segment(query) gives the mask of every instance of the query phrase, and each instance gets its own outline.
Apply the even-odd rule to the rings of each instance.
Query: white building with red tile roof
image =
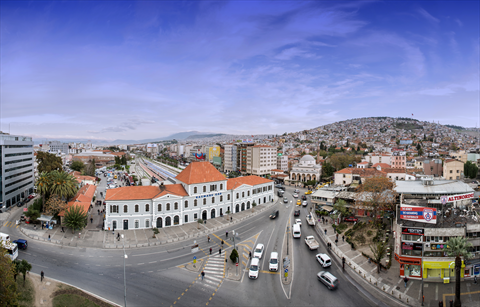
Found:
[[[223,175],[209,162],[192,162],[176,177],[178,184],[155,186],[130,186],[107,190],[106,199],[105,230],[118,229],[132,229],[159,228],[195,222],[199,219],[205,220],[225,215],[227,212],[236,213],[252,208],[253,201],[258,205],[273,201],[274,195],[273,181],[257,176],[247,176],[228,179]]]

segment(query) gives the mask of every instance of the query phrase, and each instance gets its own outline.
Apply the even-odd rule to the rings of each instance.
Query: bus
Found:
[[[7,250],[5,256],[8,256],[12,261],[16,259],[18,256],[18,247],[16,243],[12,243],[10,240],[10,236],[9,235],[4,233],[0,233],[0,245]]]

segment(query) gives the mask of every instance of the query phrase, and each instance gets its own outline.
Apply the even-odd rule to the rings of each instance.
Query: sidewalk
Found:
[[[348,243],[341,240],[342,235],[339,235],[339,239],[338,246],[335,246],[335,233],[331,223],[323,224],[320,220],[315,227],[316,232],[325,242],[332,244],[332,254],[338,256],[339,263],[344,256],[347,264],[361,277],[377,288],[408,305],[415,306],[421,306],[422,292],[422,281],[418,280],[410,279],[405,287],[403,280],[399,275],[400,269],[399,263],[392,258],[392,266],[387,270],[382,269],[381,273],[377,273],[377,267],[373,262],[368,264],[368,259],[362,255],[360,251],[351,249],[351,247]],[[444,300],[444,307],[448,307],[449,300],[454,300],[455,286],[454,282],[448,284],[424,281],[424,306],[439,307],[439,301]],[[461,283],[461,294],[462,306],[480,306],[480,284],[474,284],[472,280],[467,280]],[[327,235],[323,232],[327,229]]]
[[[97,213],[101,206],[94,206],[88,217],[88,223],[85,229],[74,233],[70,230],[65,228],[64,233],[59,225],[52,230],[42,229],[38,224],[36,231],[33,225],[29,224],[23,224],[19,227],[20,231],[30,238],[35,240],[46,241],[56,244],[75,247],[112,248],[123,248],[123,239],[118,240],[118,233],[125,235],[125,248],[133,248],[153,246],[190,239],[193,240],[200,237],[206,237],[207,235],[222,229],[228,229],[232,225],[253,217],[268,209],[277,203],[278,198],[275,194],[274,201],[266,204],[259,205],[254,208],[225,216],[207,220],[205,224],[189,223],[184,225],[159,228],[159,233],[155,236],[152,229],[126,230],[105,231],[102,229],[103,223],[103,215]]]

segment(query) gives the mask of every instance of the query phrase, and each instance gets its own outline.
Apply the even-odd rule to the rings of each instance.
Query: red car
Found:
[[[30,200],[34,198],[36,196],[32,195],[29,195],[28,198]]]
[[[354,217],[355,216],[351,216],[346,218],[343,220],[346,222],[358,222],[358,218]]]

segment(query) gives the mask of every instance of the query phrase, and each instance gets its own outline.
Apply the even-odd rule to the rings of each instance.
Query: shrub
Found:
[[[159,232],[158,228],[152,228],[152,229],[154,233],[154,234],[158,234]]]
[[[358,242],[362,244],[364,244],[366,241],[366,239],[364,235],[362,234],[360,234],[356,236],[355,239]]]
[[[239,256],[238,251],[235,249],[233,249],[230,255],[230,258],[232,262],[236,263],[237,259]]]
[[[367,231],[367,236],[370,236],[374,233],[370,230]]]
[[[336,231],[340,234],[349,226],[345,223],[340,223],[337,227]]]

